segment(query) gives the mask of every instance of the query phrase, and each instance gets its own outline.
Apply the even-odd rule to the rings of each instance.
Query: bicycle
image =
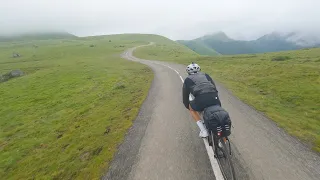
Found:
[[[214,151],[215,158],[217,158],[219,166],[222,172],[222,174],[226,180],[236,180],[236,176],[233,164],[231,158],[231,146],[228,135],[229,136],[231,134],[225,134],[223,130],[223,129],[229,131],[231,127],[227,124],[225,124],[222,128],[220,123],[217,124],[216,129],[208,129],[205,124],[204,120],[202,122],[207,129],[208,133],[209,131],[209,135],[207,138],[209,145],[209,146],[213,147],[214,144],[213,152]],[[194,97],[191,93],[189,96],[189,101],[193,101]],[[204,111],[200,112],[199,111],[199,115],[204,119],[203,116]],[[228,147],[227,145],[228,142]]]
[[[222,173],[222,174],[226,180],[236,180],[236,176],[234,168],[231,157],[231,144],[229,138],[229,134],[225,134],[223,130],[224,129],[229,130],[230,128],[228,124],[225,124],[223,128],[219,125],[217,126],[215,130],[211,129],[207,129],[209,133],[209,135],[207,138],[210,147],[211,146],[212,147],[215,157],[217,160]],[[204,120],[203,122],[206,128],[206,126]]]

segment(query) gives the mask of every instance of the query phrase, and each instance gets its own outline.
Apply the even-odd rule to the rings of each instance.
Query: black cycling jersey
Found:
[[[191,93],[195,98],[192,102],[194,106],[192,106],[193,109],[197,111],[202,111],[203,109],[212,105],[221,105],[220,101],[218,97],[218,91],[214,82],[211,77],[207,74],[206,73],[198,72],[199,73],[192,74],[187,77],[184,82],[183,87],[183,103],[186,108],[189,109],[189,94]]]

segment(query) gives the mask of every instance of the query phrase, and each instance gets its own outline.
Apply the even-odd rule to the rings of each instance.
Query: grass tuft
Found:
[[[126,87],[124,83],[122,82],[118,82],[120,83],[116,83],[114,87],[114,89],[124,89]]]

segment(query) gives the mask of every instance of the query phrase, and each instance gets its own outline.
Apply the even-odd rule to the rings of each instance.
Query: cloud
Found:
[[[40,31],[61,30],[70,32],[80,36],[106,34],[138,32],[145,33],[155,33],[163,35],[173,39],[191,39],[209,33],[220,31],[224,31],[232,37],[240,39],[252,39],[271,31],[303,31],[309,33],[317,33],[320,29],[320,12],[317,8],[320,6],[320,1],[316,0],[202,0],[114,0],[47,0],[10,0],[12,1],[1,0],[0,13],[0,34],[7,34],[18,33],[30,31]]]

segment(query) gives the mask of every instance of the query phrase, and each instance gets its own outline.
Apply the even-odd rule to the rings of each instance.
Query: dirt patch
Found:
[[[97,148],[93,151],[93,153],[92,154],[96,156],[100,154],[100,153],[103,149],[103,147],[101,146]]]
[[[110,130],[111,131],[110,127],[106,127],[106,129],[104,133],[104,135],[109,134]]]
[[[88,152],[84,152],[84,153],[80,155],[80,159],[81,161],[85,161],[89,159],[90,155],[90,153]]]
[[[2,75],[0,75],[0,82],[4,82],[9,80],[13,78],[19,77],[24,75],[24,71],[23,73],[22,71],[18,69],[19,70],[14,70]]]

